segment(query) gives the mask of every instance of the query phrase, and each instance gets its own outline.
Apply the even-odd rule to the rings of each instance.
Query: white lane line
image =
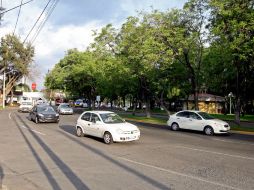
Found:
[[[252,157],[248,157],[237,155],[227,154],[219,152],[210,151],[206,150],[193,148],[182,146],[174,146],[178,148],[193,150],[194,151],[204,152],[214,154],[226,156],[237,158],[250,160],[254,161],[254,158]]]
[[[211,184],[225,188],[227,188],[237,190],[241,190],[238,188],[234,187],[219,183],[211,181],[206,180],[201,178],[186,174],[182,173],[167,169],[155,166],[148,164],[146,164],[132,160],[125,158],[121,157],[117,157],[120,159],[134,164],[143,166],[158,170],[169,173],[183,177],[189,178],[192,179],[203,182]]]
[[[9,116],[10,121],[12,119],[11,116],[12,112],[11,113],[10,111]]]
[[[216,138],[215,138],[212,140],[220,141],[224,142],[237,144],[250,145],[254,146],[254,143],[250,143],[240,142],[233,141],[220,139]]]
[[[38,134],[46,136],[44,135],[47,135],[36,130],[30,129],[24,126],[19,126],[21,127],[34,132]]]

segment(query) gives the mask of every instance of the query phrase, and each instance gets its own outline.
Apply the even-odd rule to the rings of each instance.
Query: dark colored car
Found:
[[[29,120],[32,120],[36,122],[34,123],[45,122],[54,122],[58,123],[59,121],[59,114],[54,111],[53,107],[46,105],[35,105],[32,110],[29,114]]]

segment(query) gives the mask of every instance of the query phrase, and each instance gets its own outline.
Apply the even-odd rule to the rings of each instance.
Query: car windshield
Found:
[[[100,114],[101,117],[104,123],[124,123],[125,121],[118,115],[114,113],[103,113],[105,114]]]
[[[199,115],[202,116],[203,119],[208,120],[213,119],[215,118],[205,112],[198,112]]]
[[[63,104],[62,106],[61,104],[61,108],[67,108],[71,107],[67,104]]]
[[[23,102],[22,105],[32,105],[32,103],[30,102]]]
[[[44,107],[40,107],[36,108],[38,109],[38,112],[54,112],[54,109],[52,107],[46,106]]]

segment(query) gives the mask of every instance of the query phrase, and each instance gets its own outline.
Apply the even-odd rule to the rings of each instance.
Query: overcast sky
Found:
[[[34,65],[33,70],[35,70],[32,82],[36,82],[39,90],[43,88],[43,83],[45,75],[49,69],[52,69],[55,64],[62,58],[63,58],[67,49],[76,48],[83,51],[92,41],[92,30],[98,30],[107,24],[111,23],[113,26],[118,27],[125,22],[127,17],[136,15],[140,10],[150,11],[151,7],[162,11],[173,8],[182,8],[184,4],[187,0],[59,0],[54,11],[49,18],[33,44],[35,48],[36,54],[34,60]],[[21,38],[22,42],[26,37],[49,0],[34,0],[27,5],[22,6],[18,23],[15,32]],[[0,37],[1,37],[9,33],[13,33],[19,10],[19,8],[8,12],[3,16],[0,28]],[[7,10],[12,8],[20,4],[21,0],[2,0],[2,6]],[[32,40],[33,33],[28,37],[28,41]],[[23,3],[29,1],[27,0],[23,0]],[[51,0],[50,4],[56,0]],[[39,19],[38,25],[41,23]],[[34,32],[37,28],[36,26]]]

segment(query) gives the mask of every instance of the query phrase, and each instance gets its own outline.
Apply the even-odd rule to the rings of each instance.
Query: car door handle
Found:
[[[90,126],[90,124],[87,125]]]
[[[176,118],[179,119],[181,118]]]

